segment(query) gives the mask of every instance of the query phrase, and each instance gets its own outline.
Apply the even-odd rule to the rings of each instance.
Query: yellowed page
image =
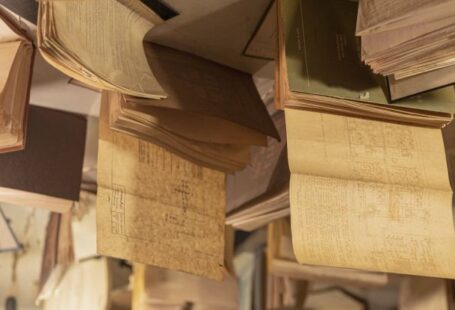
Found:
[[[100,254],[117,257],[160,267],[183,271],[215,279],[221,279],[223,274],[224,246],[225,174],[195,165],[168,152],[161,148],[128,135],[113,131],[108,128],[106,97],[104,97],[101,115],[98,174],[97,224],[98,250]]]
[[[289,150],[289,163],[291,172],[353,180],[408,185],[433,188],[451,191],[449,181],[442,133],[440,129],[416,127],[315,112],[293,109],[286,109],[286,119]]]
[[[290,277],[295,279],[299,279],[323,283],[327,283],[343,285],[349,285],[357,287],[365,287],[384,286],[389,283],[389,278],[387,274],[350,269],[307,265],[302,265],[297,263],[292,244],[292,240],[291,227],[289,218],[283,218],[270,224],[268,228],[268,245],[269,273],[278,276]]]
[[[145,36],[157,23],[161,22],[158,16],[154,23],[116,1],[108,0],[66,0],[64,1],[44,1],[50,8],[49,15],[44,20],[55,32],[43,39],[56,42],[43,42],[48,46],[57,43],[65,55],[69,55],[85,68],[97,75],[98,77],[123,91],[132,95],[139,95],[152,98],[157,98],[165,96],[165,94],[152,72],[146,58],[143,45],[143,40]],[[41,27],[47,27],[44,23]]]
[[[455,254],[455,235],[451,205],[452,201],[452,192],[444,190],[435,190],[416,187],[383,184],[295,174],[291,179],[291,213],[294,249],[297,259],[301,263],[409,274],[430,276],[455,278],[455,266],[448,263]]]
[[[384,29],[396,28],[403,24],[407,25],[438,18],[450,15],[454,11],[450,10],[451,5],[450,0],[403,0],[399,1],[389,0],[360,0],[359,5],[356,34],[361,36],[365,33],[380,31]]]
[[[312,112],[288,109],[286,113],[290,164],[292,174],[290,192],[293,244],[297,259],[301,263],[440,277],[455,277],[455,267],[447,263],[455,254],[455,234],[452,210],[452,193],[449,182],[441,130],[391,124]]]

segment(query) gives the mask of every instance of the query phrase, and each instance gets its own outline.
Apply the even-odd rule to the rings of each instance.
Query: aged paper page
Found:
[[[455,254],[455,234],[451,207],[452,195],[451,191],[427,189],[418,187],[385,184],[294,174],[291,180],[291,213],[294,250],[299,262],[302,263],[388,272],[441,277],[455,277],[455,267],[448,263]]]
[[[276,3],[274,0],[268,9],[268,10],[261,23],[245,49],[244,54],[248,56],[256,57],[273,60],[276,56],[277,52],[276,48],[277,40],[277,8]]]
[[[399,1],[389,0],[360,0],[359,3],[357,26],[356,34],[359,35],[366,33],[377,31],[378,32],[384,29],[416,23],[416,18],[421,22],[423,13],[426,18],[422,20],[424,21],[435,18],[434,13],[445,8],[450,8],[450,0],[403,0]],[[444,12],[449,15],[451,10]]]
[[[20,47],[22,41],[13,41],[6,43],[1,43],[0,46],[0,97],[2,93],[3,95],[4,90],[13,68],[13,64]]]
[[[191,273],[215,279],[222,279],[223,272],[224,248],[225,177],[224,173],[197,166],[170,153],[161,148],[128,135],[118,133],[109,129],[106,117],[106,97],[104,93],[100,131],[98,181],[99,185],[97,207],[98,253],[128,259],[133,261]]]
[[[408,126],[343,116],[292,109],[286,109],[286,118],[288,141],[289,163],[291,172],[344,179],[426,187],[451,191],[441,130],[439,129]]]
[[[442,277],[455,277],[455,268],[447,263],[455,254],[455,234],[452,211],[452,192],[450,187],[441,131],[436,129],[421,128],[290,109],[286,111],[290,165],[292,174],[290,191],[293,243],[296,256],[300,263]]]
[[[84,68],[90,71],[101,79],[129,94],[144,96],[152,98],[162,97],[166,95],[151,71],[144,52],[143,41],[146,34],[157,24],[161,22],[159,18],[153,23],[116,1],[108,0],[66,0],[64,1],[47,1],[43,3],[49,7],[50,16],[45,17],[50,19],[52,32],[50,33],[58,43],[63,51],[84,67],[79,69],[82,73],[88,74]],[[54,50],[59,51],[59,46],[54,46]],[[45,44],[53,44],[53,42],[45,42]]]

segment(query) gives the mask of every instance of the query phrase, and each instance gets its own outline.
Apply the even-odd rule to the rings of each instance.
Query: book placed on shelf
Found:
[[[257,91],[250,75],[218,64],[190,54],[158,45],[146,44],[147,56],[153,72],[169,97],[162,100],[154,100],[117,94],[109,94],[111,127],[154,143],[198,164],[230,172],[244,168],[249,163],[250,145],[267,145],[267,135],[279,139],[279,135]]]
[[[455,59],[453,34],[455,30],[455,10],[453,2],[449,0],[435,1],[402,1],[398,4],[389,0],[382,0],[366,1],[360,0],[359,5],[357,23],[357,35],[361,36],[361,53],[362,59],[374,72],[387,77],[392,101],[398,99],[455,83]]]
[[[40,107],[30,106],[28,114],[27,137],[27,146],[24,150],[0,155],[0,202],[21,206],[45,208],[54,212],[63,213],[69,211],[75,202],[79,200],[79,195],[81,183],[86,134],[86,119],[78,115]]]
[[[329,283],[335,285],[345,285],[364,288],[385,286],[390,282],[389,277],[386,273],[373,272],[351,269],[312,265],[302,265],[298,263],[293,249],[291,228],[289,218],[283,218],[269,224],[268,231],[267,253],[268,257],[268,273],[273,276],[286,277],[314,282],[325,283]]]
[[[0,153],[15,151],[23,149],[25,145],[26,137],[26,120],[27,110],[30,92],[30,85],[33,67],[34,49],[32,41],[22,29],[16,20],[0,8]]]
[[[278,0],[278,56],[277,67],[276,102],[279,107],[287,107],[297,109],[303,109],[350,116],[433,127],[441,127],[452,120],[451,113],[455,112],[455,92],[453,87],[446,87],[419,95],[391,103],[386,81],[384,77],[372,74],[370,68],[361,62],[358,41],[355,36],[357,12],[357,3],[352,1],[326,1],[322,4],[315,0]]]
[[[289,162],[291,172],[290,197],[293,243],[296,256],[300,263],[434,277],[455,278],[455,269],[449,262],[455,253],[455,237],[452,202],[453,192],[451,185],[453,178],[455,123],[451,123],[442,129],[398,124],[324,113],[294,109],[286,109]]]

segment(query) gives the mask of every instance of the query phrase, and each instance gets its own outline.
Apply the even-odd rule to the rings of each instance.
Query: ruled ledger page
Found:
[[[452,192],[449,180],[441,129],[421,128],[293,109],[286,109],[286,115],[291,175],[290,195],[293,243],[297,259],[301,263],[441,277],[455,277],[455,267],[447,263],[455,254],[455,234],[452,211]]]

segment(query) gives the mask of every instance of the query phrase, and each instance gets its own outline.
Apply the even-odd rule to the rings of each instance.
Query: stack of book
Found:
[[[362,60],[371,67],[373,72],[387,77],[391,99],[395,100],[417,94],[425,91],[455,83],[455,55],[453,51],[454,41],[453,37],[455,14],[455,7],[453,1],[449,0],[428,1],[414,1],[408,0],[399,2],[384,0],[360,0],[359,4],[356,34],[361,37],[361,50]]]
[[[447,87],[432,91],[390,104],[386,80],[382,76],[373,75],[368,67],[361,62],[358,53],[358,43],[355,35],[357,12],[357,3],[350,1],[327,1],[321,6],[317,1],[309,0],[278,1],[279,5],[277,79],[277,105],[282,108],[287,107],[297,109],[315,110],[328,113],[393,122],[433,127],[441,127],[452,119],[451,113],[455,112],[455,92],[453,87]]]

